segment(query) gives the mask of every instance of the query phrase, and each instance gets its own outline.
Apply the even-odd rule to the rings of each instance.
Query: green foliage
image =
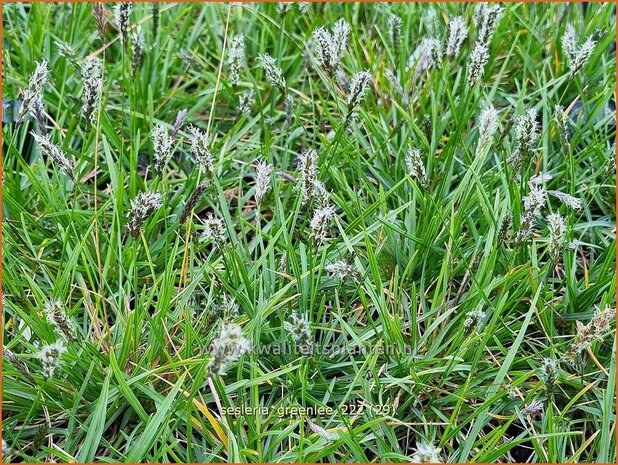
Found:
[[[99,38],[90,3],[4,4],[3,102],[16,107],[38,62],[47,60],[52,78],[44,88],[45,127],[75,168],[70,178],[40,151],[30,133],[42,131],[33,119],[3,124],[3,342],[22,364],[3,359],[3,437],[12,451],[3,461],[188,462],[407,462],[421,443],[437,446],[443,462],[615,462],[615,334],[603,334],[571,364],[566,358],[580,322],[588,323],[596,309],[615,305],[615,110],[615,16],[613,4],[507,4],[488,47],[490,57],[479,83],[469,87],[466,72],[476,33],[473,4],[322,3],[310,4],[163,4],[134,3],[129,24],[142,26],[146,47],[141,65],[133,69],[133,39],[123,48],[111,5],[106,3],[104,42]],[[350,115],[344,80],[313,64],[307,44],[317,26],[331,27],[342,17],[352,29],[340,63],[347,78],[366,70],[373,80],[364,98]],[[295,183],[298,155],[307,148],[318,151],[318,174],[336,211],[321,242],[312,237],[311,223],[317,200],[303,205]],[[430,31],[428,11],[437,12],[438,38],[445,43],[450,17],[462,15],[470,32],[457,57],[442,56],[441,66],[417,71],[407,61]],[[225,297],[239,308],[225,317],[241,327],[254,348],[229,365],[226,375],[209,377],[210,343],[220,334]],[[77,331],[51,380],[42,379],[38,350],[59,338],[43,310],[52,298],[60,300]],[[543,172],[552,176],[544,186],[582,199],[582,209],[572,210],[550,195],[527,240],[517,245],[530,178]],[[103,83],[99,107],[90,128],[82,112],[83,88],[81,65],[91,53],[103,61]],[[515,150],[514,118],[532,108],[537,110],[540,135],[537,149],[518,166],[508,161]],[[186,121],[174,138],[172,158],[159,175],[154,172],[152,129],[160,122],[170,130],[182,109],[187,109]],[[309,319],[314,348],[362,346],[367,350],[300,355],[286,326],[294,313]],[[571,22],[580,43],[592,36],[597,43],[586,65],[572,76],[560,39]],[[147,218],[135,237],[126,230],[133,198],[145,191],[161,193],[164,204]],[[200,172],[191,155],[189,124],[208,132],[215,173]],[[565,220],[568,246],[554,261],[544,217],[559,212]],[[490,144],[477,150],[479,114],[491,104],[498,112],[498,130]],[[235,86],[230,79],[226,52],[233,36],[243,33],[246,57]],[[270,188],[256,207],[254,177],[258,158],[274,166]],[[209,213],[223,220],[229,241],[218,248],[202,236]],[[271,86],[257,57],[268,53],[282,69],[286,88]],[[340,280],[326,272],[326,266],[340,259],[359,269],[357,278]],[[428,183],[407,174],[406,155],[419,149]],[[556,381],[551,389],[539,379],[544,357],[560,361]],[[180,220],[188,199],[204,179],[210,182],[185,223]],[[392,14],[402,17],[400,44],[392,43],[389,27]],[[557,105],[565,108],[568,144],[553,116]],[[521,411],[536,400],[544,404],[542,415],[533,418]],[[251,89],[255,101],[246,114],[239,112],[242,96]],[[299,415],[290,408],[330,409],[327,413]],[[76,56],[62,56],[58,42],[70,44]],[[398,78],[401,91],[387,78],[387,69]],[[480,318],[478,326],[465,323],[470,314]]]

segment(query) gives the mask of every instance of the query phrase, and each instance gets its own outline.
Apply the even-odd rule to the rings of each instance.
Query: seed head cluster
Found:
[[[194,126],[190,126],[188,129],[190,136],[189,138],[191,146],[191,152],[200,170],[210,176],[214,175],[214,158],[209,148],[210,142],[206,132]]]
[[[151,133],[151,138],[154,150],[154,168],[156,173],[160,175],[162,174],[165,167],[169,162],[172,157],[174,141],[167,128],[164,124],[160,122],[156,124]]]
[[[245,38],[243,34],[240,34],[233,37],[230,42],[227,59],[228,70],[230,83],[233,85],[238,85],[240,78],[240,74],[245,62]]]
[[[242,355],[250,351],[252,347],[251,343],[245,336],[240,326],[232,323],[224,323],[220,333],[212,342],[209,352],[211,358],[207,366],[208,373],[210,377],[225,375],[228,369],[239,360]]]
[[[67,315],[63,304],[58,300],[53,300],[46,303],[44,307],[44,312],[47,316],[47,320],[61,337],[68,341],[73,341],[77,340],[75,328]]]
[[[262,160],[258,160],[256,167],[256,172],[254,176],[255,186],[255,195],[256,203],[259,205],[270,187],[271,178],[271,174],[273,170],[273,166],[267,163]]]
[[[309,321],[305,316],[294,313],[291,316],[291,320],[284,322],[284,328],[289,332],[297,347],[300,353],[304,355],[308,355],[311,353],[313,346],[313,340]]]
[[[410,461],[413,463],[442,463],[440,453],[441,449],[434,446],[433,444],[424,442],[418,442]]]
[[[42,346],[37,356],[41,363],[41,369],[44,380],[48,380],[52,378],[55,372],[60,366],[62,356],[67,350],[63,340],[60,339],[51,344]]]
[[[144,222],[156,211],[163,205],[163,198],[161,194],[156,192],[142,192],[137,195],[137,197],[131,200],[131,209],[128,216],[127,230],[134,236],[137,236],[143,228]]]
[[[282,70],[277,63],[276,59],[268,54],[263,54],[258,56],[258,60],[261,66],[264,71],[266,80],[273,86],[280,90],[284,95],[286,92],[286,82]]]
[[[416,149],[410,149],[408,152],[405,160],[408,173],[412,178],[418,182],[420,186],[426,189],[429,185],[429,183],[424,164],[422,158],[420,150]]]
[[[58,146],[51,142],[51,139],[49,135],[39,135],[33,132],[31,133],[40,150],[43,157],[50,159],[57,168],[61,172],[70,179],[74,179],[73,176],[72,167],[63,150]]]
[[[331,277],[344,281],[351,280],[349,281],[359,282],[361,278],[361,274],[360,271],[352,261],[344,260],[337,260],[326,265],[324,269]]]
[[[449,26],[449,32],[446,49],[446,55],[449,57],[455,57],[459,55],[462,46],[468,35],[468,29],[462,16],[455,16],[450,19]]]
[[[322,26],[315,29],[312,35],[312,47],[315,62],[332,75],[339,67],[347,45],[350,28],[349,24],[344,20],[340,18],[334,25],[331,31]]]
[[[95,120],[103,84],[102,75],[102,66],[101,62],[98,58],[90,56],[84,62],[81,68],[84,92],[82,110],[88,126],[92,126]]]
[[[17,116],[17,122],[21,121],[29,112],[38,121],[42,121],[43,99],[43,90],[45,85],[49,82],[50,76],[50,71],[48,67],[47,61],[43,60],[38,63],[33,73],[30,78],[28,87],[23,91],[22,96],[23,102]]]
[[[568,24],[565,32],[562,38],[562,48],[567,58],[571,75],[577,74],[586,64],[594,51],[596,45],[596,41],[589,37],[583,44],[578,45],[575,30],[572,24]]]
[[[203,239],[211,242],[216,248],[222,248],[228,241],[228,236],[224,221],[211,213],[209,213],[204,221],[204,229],[202,235]]]

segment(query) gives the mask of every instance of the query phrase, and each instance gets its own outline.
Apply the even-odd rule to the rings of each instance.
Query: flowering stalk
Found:
[[[257,205],[259,206],[264,196],[268,191],[270,187],[271,177],[270,178],[273,168],[273,166],[264,162],[263,160],[258,160],[256,167],[256,172],[254,176],[255,186],[255,197]]]
[[[459,54],[462,45],[468,35],[468,30],[462,16],[454,16],[449,23],[449,33],[447,41],[446,55],[450,57],[455,57]]]
[[[227,63],[229,71],[229,80],[232,85],[238,85],[240,77],[240,72],[244,66],[245,56],[245,39],[243,33],[235,36],[231,39],[228,51]]]
[[[61,337],[68,341],[73,341],[77,340],[75,328],[66,313],[64,307],[61,302],[56,299],[45,304],[44,308],[44,312],[47,316],[47,320],[54,328]]]
[[[163,205],[163,199],[161,194],[154,192],[141,192],[135,199],[131,200],[131,210],[129,213],[127,227],[128,231],[134,236],[137,236],[141,230],[142,231],[144,222],[157,210]]]
[[[183,208],[181,215],[179,220],[180,224],[184,224],[187,220],[193,210],[209,186],[210,184],[208,180],[202,182],[194,189]]]
[[[225,323],[220,333],[212,342],[209,354],[211,358],[207,366],[208,373],[208,377],[225,375],[230,366],[239,360],[241,356],[251,350],[252,344],[245,336],[241,327],[235,324]]]
[[[479,139],[477,144],[476,155],[479,156],[482,149],[490,145],[494,136],[498,129],[498,114],[494,107],[490,105],[482,111],[479,120]]]
[[[204,230],[202,234],[202,238],[209,241],[217,248],[221,249],[228,242],[228,236],[225,224],[221,218],[215,216],[211,213],[209,213],[204,221]]]
[[[313,345],[312,335],[311,332],[309,320],[304,316],[300,316],[296,313],[293,313],[290,322],[284,322],[284,327],[291,335],[299,351],[303,355],[310,355],[312,351]]]
[[[348,116],[352,113],[357,106],[361,103],[372,81],[371,76],[367,71],[357,73],[353,76],[350,84],[350,88],[347,100],[348,110]]]
[[[325,69],[329,74],[334,75],[335,71],[340,67],[341,62],[347,43],[348,38],[350,31],[350,27],[345,20],[341,19],[333,26],[332,32],[323,27],[319,27],[312,33],[312,38],[314,58],[317,64]]]
[[[423,189],[427,189],[429,187],[429,183],[424,164],[423,163],[420,150],[416,149],[412,149],[408,151],[405,161],[408,173],[409,176],[416,180]]]
[[[342,281],[350,280],[355,282],[359,282],[361,278],[361,274],[359,270],[356,266],[352,261],[342,260],[337,260],[337,261],[327,264],[324,268],[327,273],[332,277],[338,279]]]
[[[93,127],[98,107],[103,83],[102,78],[102,65],[100,60],[91,56],[86,59],[81,67],[81,71],[83,82],[83,100],[82,111],[86,121],[87,128]]]
[[[206,132],[194,126],[190,126],[188,129],[190,136],[191,152],[195,160],[199,167],[200,171],[205,173],[209,176],[214,175],[214,158],[209,148],[210,142]]]
[[[23,102],[17,117],[17,122],[22,121],[25,116],[29,113],[33,114],[34,118],[39,122],[39,126],[43,125],[38,121],[43,119],[42,115],[43,103],[43,87],[49,82],[50,74],[47,61],[43,60],[38,63],[33,73],[30,78],[28,87],[23,92]]]
[[[43,157],[51,159],[58,169],[61,172],[70,179],[74,181],[73,168],[60,147],[52,143],[49,135],[42,136],[32,132],[30,132],[38,145]]]
[[[558,214],[551,214],[546,217],[550,235],[549,244],[550,255],[555,265],[559,261],[560,255],[566,244],[566,226],[564,218]]]
[[[258,56],[258,60],[261,66],[265,73],[265,76],[268,82],[275,87],[282,93],[285,94],[287,90],[286,87],[286,82],[283,76],[283,72],[281,68],[277,65],[277,60],[268,54],[263,54]]]
[[[142,29],[139,25],[135,30],[132,35],[132,68],[134,75],[142,65],[143,61],[144,54],[146,49],[146,43]]]
[[[475,12],[475,19],[477,31],[477,41],[486,44],[488,44],[494,33],[497,25],[503,13],[504,9],[500,5],[482,2],[479,2],[476,7]]]
[[[132,2],[120,2],[115,4],[114,11],[115,22],[121,33],[122,42],[124,47],[128,46],[129,33],[129,29],[130,17],[132,9]]]
[[[489,53],[487,45],[483,42],[477,41],[473,50],[470,56],[470,62],[468,66],[467,80],[470,87],[473,87],[482,77],[484,73],[486,65],[489,59]]]
[[[594,50],[596,43],[592,38],[588,38],[580,47],[577,43],[575,30],[572,24],[568,24],[565,33],[562,38],[562,47],[567,57],[569,64],[570,75],[573,76],[579,72],[585,65],[588,61]]]
[[[430,443],[418,442],[414,451],[414,453],[411,458],[411,463],[442,463],[441,459],[440,454],[441,449],[434,446]]]
[[[37,356],[41,362],[42,366],[42,375],[45,380],[48,380],[52,378],[55,371],[60,365],[62,355],[67,351],[64,343],[61,339],[51,344],[42,346]]]
[[[157,123],[151,133],[151,137],[154,149],[154,168],[156,173],[160,175],[163,173],[163,168],[167,165],[173,154],[173,139],[169,134],[167,129],[163,123]]]

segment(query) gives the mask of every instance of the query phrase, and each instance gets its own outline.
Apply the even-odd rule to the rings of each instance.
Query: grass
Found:
[[[160,4],[158,31],[155,35],[152,4],[134,4],[130,25],[141,24],[148,46],[142,66],[133,74],[131,47],[123,48],[109,5],[104,41],[98,37],[90,3],[3,4],[3,322],[2,435],[10,450],[4,462],[410,462],[419,443],[434,444],[444,462],[616,462],[614,333],[604,333],[571,364],[564,361],[577,332],[576,321],[588,323],[596,308],[614,307],[616,299],[615,183],[614,158],[615,10],[613,4],[508,4],[489,45],[490,58],[479,84],[468,86],[466,75],[475,36],[474,4],[312,4],[304,14],[296,4],[283,14],[276,4]],[[374,83],[348,123],[345,89],[320,68],[308,65],[305,45],[316,26],[332,26],[341,17],[353,28],[340,66],[348,76],[368,69]],[[538,217],[532,236],[516,245],[529,178],[541,172],[553,175],[545,187],[581,198],[584,207],[574,212],[550,196],[542,214],[561,213],[575,247],[550,260],[547,220]],[[52,82],[44,88],[45,127],[73,164],[73,181],[41,154],[29,132],[42,130],[30,119],[17,124],[12,116],[38,60],[48,60]],[[318,152],[319,174],[337,211],[321,244],[311,238],[312,207],[302,205],[295,185],[298,153],[310,147]],[[427,11],[438,12],[439,34],[444,39],[450,17],[462,14],[471,32],[459,55],[418,74],[406,70],[408,59],[430,28]],[[209,377],[210,347],[222,328],[216,309],[226,294],[240,306],[234,319],[254,347],[223,375]],[[70,342],[52,379],[42,379],[39,348],[60,339],[43,310],[51,299],[59,299],[77,330],[77,341]],[[193,163],[187,139],[189,123],[208,132],[215,165],[212,181],[185,224],[179,221],[186,202],[204,177]],[[315,347],[362,345],[366,351],[303,356],[294,350],[277,353],[279,344],[295,347],[285,325],[294,312],[308,316]],[[78,65],[91,53],[103,60],[103,88],[94,124],[88,129],[82,114],[82,80]],[[536,108],[541,135],[535,151],[518,171],[508,159],[515,149],[514,116]],[[151,130],[159,121],[170,127],[184,108],[187,120],[174,141],[174,156],[159,177],[153,172]],[[592,35],[598,43],[584,68],[572,77],[560,41],[569,22],[574,25],[580,43]],[[162,193],[164,205],[147,219],[142,232],[134,238],[125,230],[132,199],[146,190]],[[231,85],[225,52],[234,34],[245,34],[246,58],[238,86]],[[499,129],[491,146],[477,152],[479,113],[491,103],[499,112]],[[282,67],[291,104],[266,79],[256,57],[270,53]],[[208,212],[223,218],[230,242],[219,249],[200,237]],[[271,188],[256,208],[253,174],[259,157],[274,165]],[[360,272],[360,280],[338,280],[324,271],[327,263],[349,258]],[[426,188],[405,170],[408,149],[419,149],[429,180]],[[566,108],[570,148],[564,148],[553,116],[556,104]],[[542,381],[539,371],[545,357],[561,361],[554,387]],[[400,47],[395,47],[388,35],[388,20],[394,14],[402,18]],[[253,88],[255,102],[247,115],[238,114],[240,95]],[[409,103],[387,82],[386,68],[400,75]],[[485,312],[477,331],[468,331],[463,322],[476,308]],[[543,413],[535,418],[521,412],[536,400],[543,404]],[[61,56],[57,41],[71,44],[76,59]],[[499,231],[507,213],[514,219],[504,238]],[[290,408],[325,409],[302,416]],[[7,348],[25,365],[6,359]]]

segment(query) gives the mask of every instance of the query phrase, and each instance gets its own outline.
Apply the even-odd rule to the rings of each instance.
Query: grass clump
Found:
[[[4,6],[3,102],[3,460],[33,462],[615,462],[615,454],[615,167],[615,12],[612,4],[388,4],[368,3],[174,4],[11,3]]]

